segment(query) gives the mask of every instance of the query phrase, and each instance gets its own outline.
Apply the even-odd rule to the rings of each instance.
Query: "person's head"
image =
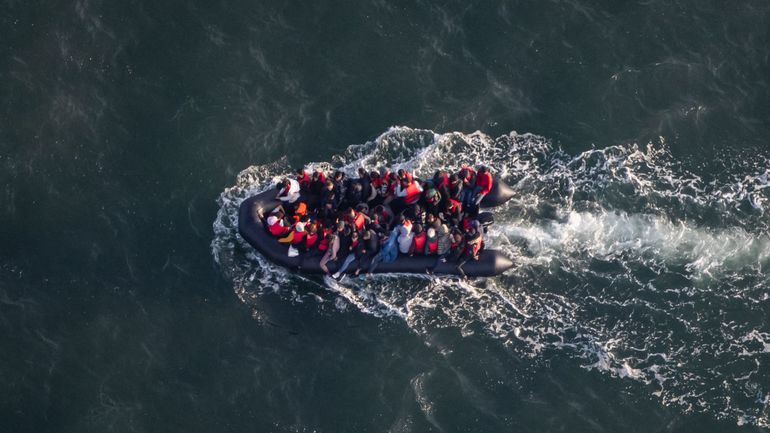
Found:
[[[325,186],[327,190],[332,190],[334,188],[334,184],[333,181],[329,180],[327,180]]]
[[[345,223],[343,221],[339,221],[337,224],[336,229],[337,232],[344,232],[344,231],[346,227]]]
[[[463,236],[462,232],[458,231],[454,231],[452,235],[454,239],[455,242],[458,242],[463,240]]]
[[[352,207],[348,207],[344,212],[345,215],[351,217],[355,217],[355,212],[353,208]]]
[[[361,203],[356,206],[356,210],[357,212],[366,214],[368,211],[368,207],[366,204],[362,203]]]
[[[438,200],[438,193],[436,189],[432,188],[431,188],[426,191],[426,199],[430,202],[432,203]]]
[[[359,167],[357,171],[360,178],[366,177],[367,173],[366,169],[362,167]]]
[[[466,233],[468,236],[472,236],[476,235],[477,231],[476,227],[472,224],[467,228]]]
[[[334,179],[338,181],[340,181],[345,178],[345,173],[341,171],[337,170],[339,171],[335,171],[334,175]]]
[[[406,216],[405,218],[404,214],[399,214],[398,219],[398,223],[403,225],[406,221]]]
[[[374,208],[374,212],[377,214],[381,214],[384,213],[384,206],[382,205],[378,205]]]
[[[459,178],[462,179],[467,179],[469,176],[469,172],[467,169],[463,168],[459,173]]]
[[[328,242],[332,242],[334,239],[335,238],[335,234],[333,232],[326,235],[326,239]]]
[[[314,171],[311,175],[311,180],[316,181],[318,181],[320,178],[320,174],[316,171]]]
[[[477,171],[480,175],[481,174],[487,173],[488,170],[486,166],[480,166]]]
[[[380,178],[380,174],[376,171],[372,170],[369,175],[372,180],[378,179]]]
[[[413,230],[414,232],[418,234],[422,233],[423,229],[423,226],[420,224],[415,224]]]
[[[440,229],[441,225],[441,221],[437,219],[431,223],[431,228],[432,228],[437,231]]]
[[[428,225],[432,225],[432,223],[436,220],[436,216],[433,214],[427,214],[426,217],[426,224]]]
[[[363,186],[362,185],[361,183],[357,182],[355,182],[353,186],[354,190],[358,192],[362,191]]]
[[[359,233],[356,231],[352,231],[350,235],[352,240],[357,240],[359,237]]]
[[[306,173],[304,169],[305,168],[300,167],[296,169],[296,174],[301,177]]]
[[[452,174],[449,178],[450,183],[453,184],[457,184],[460,180],[460,179],[456,174]]]
[[[430,240],[432,240],[436,238],[436,229],[435,229],[432,227],[431,227],[427,229],[426,234],[427,238]]]
[[[363,231],[362,238],[365,240],[367,240],[371,239],[372,235],[372,230],[371,230],[368,229]]]
[[[317,231],[317,225],[314,223],[308,223],[307,225],[306,223],[305,229],[307,232],[307,233],[312,235],[316,233]]]
[[[451,211],[453,207],[453,203],[449,200],[447,200],[444,205],[444,210],[447,212],[451,212]]]
[[[403,169],[399,169],[397,173],[400,179],[406,177],[406,171]]]

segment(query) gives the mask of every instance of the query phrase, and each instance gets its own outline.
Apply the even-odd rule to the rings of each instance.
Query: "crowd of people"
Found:
[[[286,178],[276,185],[276,198],[283,203],[274,209],[265,219],[266,229],[280,241],[291,245],[290,254],[301,254],[320,257],[320,268],[329,275],[328,262],[340,262],[338,269],[332,276],[338,280],[351,268],[357,276],[361,272],[373,273],[381,262],[392,262],[399,255],[436,257],[424,270],[431,275],[440,263],[453,262],[461,276],[465,276],[463,265],[479,259],[484,243],[483,221],[479,221],[479,204],[492,189],[493,177],[486,167],[473,168],[464,166],[456,174],[438,170],[431,179],[421,181],[404,169],[371,171],[359,168],[357,178],[348,178],[343,171],[336,171],[330,177],[320,170],[297,169],[296,178]]]

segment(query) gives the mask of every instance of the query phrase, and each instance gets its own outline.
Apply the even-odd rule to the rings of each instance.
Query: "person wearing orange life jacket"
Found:
[[[269,232],[274,236],[278,237],[282,237],[286,235],[290,232],[290,228],[284,219],[284,211],[280,208],[276,208],[268,217],[266,221]]]
[[[413,256],[415,254],[424,255],[427,238],[427,234],[425,233],[421,224],[414,224],[412,244],[409,250],[409,256]]]

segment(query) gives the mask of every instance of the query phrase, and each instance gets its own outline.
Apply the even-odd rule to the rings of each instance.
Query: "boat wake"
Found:
[[[567,354],[583,367],[643,383],[664,404],[745,424],[770,427],[770,293],[770,278],[764,270],[770,263],[770,213],[770,160],[763,156],[731,156],[709,163],[715,165],[688,167],[672,158],[663,141],[641,148],[634,145],[592,150],[573,156],[555,148],[542,136],[512,133],[495,138],[479,133],[438,133],[395,126],[370,143],[352,146],[343,154],[314,165],[328,169],[337,168],[353,173],[358,166],[405,167],[422,176],[430,176],[436,168],[455,168],[464,163],[488,165],[516,189],[517,196],[494,212],[496,222],[488,236],[488,244],[514,258],[516,266],[501,277],[463,282],[453,278],[425,278],[417,276],[379,276],[366,280],[350,277],[341,283],[291,274],[256,254],[237,234],[238,207],[245,198],[263,190],[291,170],[286,161],[247,168],[219,198],[220,210],[214,223],[213,256],[241,299],[254,307],[265,293],[274,293],[292,302],[315,301],[320,308],[343,312],[352,308],[372,316],[402,320],[416,333],[427,336],[441,328],[455,328],[465,335],[483,335],[501,342],[517,353],[535,360],[552,353]],[[708,178],[696,173],[719,173]]]

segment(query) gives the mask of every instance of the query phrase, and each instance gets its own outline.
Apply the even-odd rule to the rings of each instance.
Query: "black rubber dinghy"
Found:
[[[261,254],[273,262],[293,270],[299,269],[303,272],[312,273],[323,273],[319,263],[322,256],[318,255],[306,258],[306,253],[295,257],[288,257],[288,246],[280,243],[266,230],[264,219],[281,202],[275,199],[276,192],[273,188],[247,199],[240,205],[238,227],[240,235]],[[481,253],[478,261],[468,261],[462,268],[468,277],[487,277],[500,274],[513,266],[513,262],[499,250],[484,249]],[[435,256],[409,256],[399,255],[395,261],[390,263],[380,263],[374,273],[410,273],[425,274],[426,267],[432,266],[435,262]],[[493,207],[504,203],[513,196],[512,188],[496,178],[492,190],[482,201],[481,207]],[[454,262],[439,263],[435,270],[436,274],[460,274]],[[334,273],[342,263],[344,256],[339,256],[337,261],[326,263],[329,270]],[[353,266],[349,270],[356,270]]]

